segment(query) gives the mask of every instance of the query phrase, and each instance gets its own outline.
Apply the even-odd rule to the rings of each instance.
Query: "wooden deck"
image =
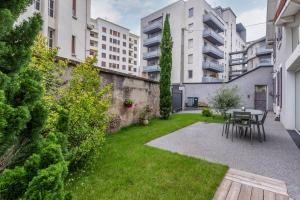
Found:
[[[287,188],[285,182],[278,180],[258,175],[246,172],[233,169],[230,169],[226,175],[223,181],[219,187],[215,195],[213,200],[292,200],[287,193]]]

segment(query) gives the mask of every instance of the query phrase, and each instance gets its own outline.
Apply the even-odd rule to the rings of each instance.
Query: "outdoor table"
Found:
[[[256,118],[254,119],[258,121],[260,115],[261,117],[264,113],[263,111],[254,109],[246,109],[245,111],[241,109],[228,109],[230,110],[226,111],[226,114],[230,115],[231,116],[232,116],[234,112],[250,112],[252,117]],[[261,142],[262,142],[260,129],[258,123],[257,125],[259,140]]]

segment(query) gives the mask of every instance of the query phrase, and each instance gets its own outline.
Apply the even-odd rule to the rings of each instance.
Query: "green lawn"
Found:
[[[208,200],[212,199],[213,195],[226,172],[228,168],[224,166],[158,149],[146,146],[144,144],[154,139],[199,121],[218,122],[223,121],[219,118],[207,118],[203,117],[198,114],[178,114],[172,116],[171,119],[166,121],[157,119],[151,121],[151,124],[147,127],[135,125],[124,129],[113,135],[107,136],[106,143],[101,158],[98,158],[86,172],[78,174],[72,175],[71,180],[67,185],[67,190],[74,194],[74,199],[106,199],[110,200],[117,199],[143,200],[152,199],[168,199],[172,200],[177,199],[181,200],[185,199],[189,200],[194,199]]]

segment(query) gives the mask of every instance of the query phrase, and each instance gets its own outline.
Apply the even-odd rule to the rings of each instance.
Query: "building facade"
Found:
[[[90,50],[89,48],[90,55],[95,55],[98,59],[98,67],[105,68],[120,72],[134,75],[138,76],[140,74],[139,67],[139,36],[131,33],[129,29],[100,18],[95,19],[91,19],[91,21],[93,28],[90,33]]]
[[[257,67],[266,66],[273,66],[273,49],[266,46],[266,37],[264,37],[257,40],[250,42],[248,42],[246,47],[242,51],[238,51],[229,53],[230,59],[229,66],[229,70],[228,74],[229,80],[231,80]]]
[[[300,23],[300,2],[297,0],[268,0],[267,17],[267,44],[274,48],[274,59],[273,82],[275,92],[274,93],[274,111],[279,117],[286,129],[295,130],[299,132],[300,128],[300,45],[299,41],[300,35],[299,29]]]
[[[41,15],[43,20],[43,24],[42,31],[43,35],[48,38],[49,47],[58,47],[59,49],[58,56],[64,58],[76,61],[83,61],[90,54],[87,52],[89,40],[87,36],[91,35],[90,34],[90,26],[89,24],[91,8],[91,1],[89,0],[44,0],[35,0],[31,6],[20,16],[17,23],[20,23],[38,11]]]
[[[229,53],[233,49],[237,50],[239,43],[241,48],[245,45],[246,35],[243,31],[237,32],[236,17],[230,8],[220,8],[222,7],[212,8],[205,0],[190,0],[188,1],[180,0],[141,19],[141,63],[143,75],[155,80],[159,80],[160,68],[159,64],[160,50],[159,46],[161,41],[164,18],[168,15],[170,20],[171,32],[173,40],[173,51],[172,76],[171,80],[172,84],[192,83],[201,82],[221,82],[227,79],[226,72],[229,65]],[[242,32],[245,35],[238,34]]]

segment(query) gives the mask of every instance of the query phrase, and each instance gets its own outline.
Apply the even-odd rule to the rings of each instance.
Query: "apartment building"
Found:
[[[266,46],[266,37],[263,37],[259,39],[254,41],[248,42],[245,48],[241,51],[237,51],[229,53],[230,58],[229,67],[229,75],[228,73],[229,80],[231,80],[255,68],[260,67],[272,67],[273,65],[273,49]]]
[[[89,24],[90,16],[91,4],[91,0],[46,0],[34,0],[32,5],[22,14],[18,20],[18,24],[19,23],[31,16],[38,11],[41,15],[43,20],[43,24],[42,31],[43,35],[48,38],[48,43],[49,47],[58,47],[59,49],[58,56],[64,58],[76,61],[82,61],[90,54],[86,51],[88,48],[88,41],[87,37],[91,28]]]
[[[267,44],[274,49],[274,59],[273,82],[275,93],[273,94],[275,98],[274,105],[274,111],[279,117],[286,129],[300,131],[300,41],[299,43],[300,33],[299,29],[300,25],[300,0],[268,0],[267,17]]]
[[[90,33],[90,55],[94,55],[98,57],[98,66],[102,68],[106,68],[112,70],[124,73],[139,76],[139,36],[131,33],[129,29],[100,18],[95,19],[91,19],[91,23],[93,24],[93,28]]]
[[[143,75],[155,80],[159,80],[160,70],[159,62],[160,54],[160,44],[162,36],[163,23],[166,16],[170,17],[171,32],[173,40],[173,51],[172,76],[171,80],[172,84],[208,82],[221,82],[225,80],[229,65],[229,51],[241,48],[245,45],[246,37],[246,33],[241,26],[236,26],[236,16],[230,8],[220,8],[222,7],[212,8],[205,0],[190,0],[188,1],[180,0],[155,12],[141,19],[141,63]]]

